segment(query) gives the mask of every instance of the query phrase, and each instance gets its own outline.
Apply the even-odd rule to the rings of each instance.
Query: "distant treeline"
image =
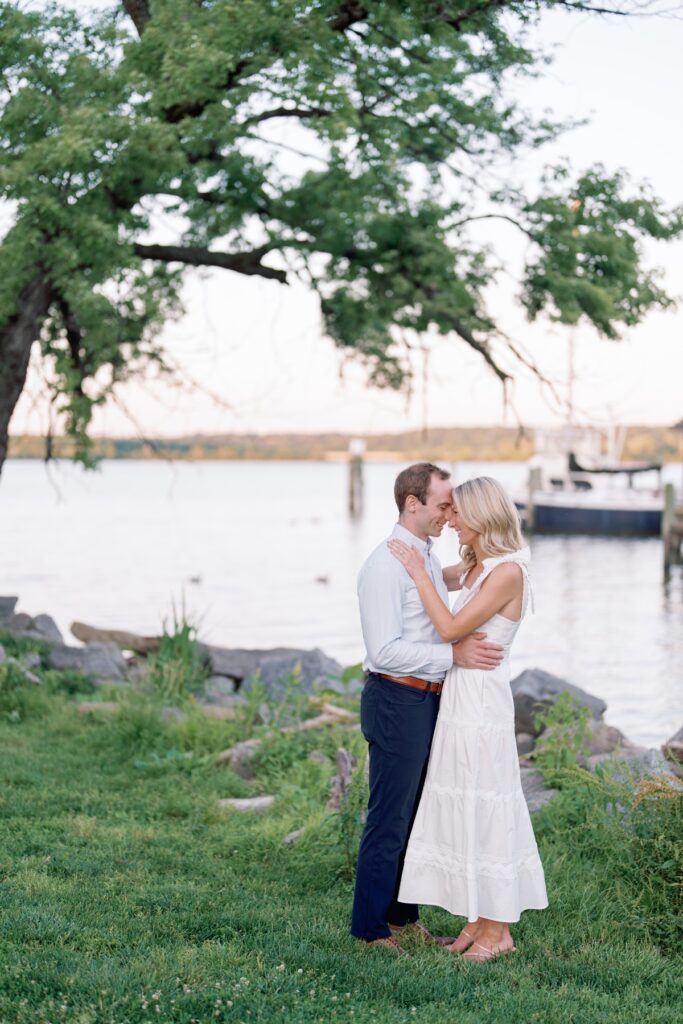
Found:
[[[320,434],[293,434],[251,434],[195,435],[169,439],[97,438],[94,443],[95,455],[104,458],[171,458],[189,460],[281,459],[312,460],[345,457],[352,435],[338,433]],[[427,458],[448,461],[475,460],[526,460],[533,452],[533,431],[522,434],[515,428],[493,427],[455,427],[398,433],[365,435],[368,458],[407,460]],[[623,458],[668,461],[678,461],[683,451],[683,433],[664,427],[633,426],[628,429]],[[10,458],[44,458],[46,450],[45,438],[25,435],[10,438]],[[73,445],[69,438],[57,437],[51,440],[52,456],[68,458],[73,454]]]

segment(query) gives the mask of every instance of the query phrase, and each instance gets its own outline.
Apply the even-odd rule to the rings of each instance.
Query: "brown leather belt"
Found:
[[[413,688],[422,691],[427,691],[434,692],[437,696],[441,693],[443,686],[442,682],[424,680],[418,677],[410,676],[405,676],[399,677],[383,673],[376,672],[375,674],[381,678]]]

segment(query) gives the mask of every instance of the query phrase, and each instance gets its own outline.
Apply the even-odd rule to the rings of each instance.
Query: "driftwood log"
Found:
[[[339,747],[336,753],[336,763],[337,773],[333,779],[331,786],[331,794],[327,804],[327,808],[333,810],[338,810],[349,787],[352,780],[353,770],[357,763],[357,760],[354,754],[344,748]]]
[[[154,652],[158,649],[161,637],[143,636],[127,631],[99,628],[77,621],[71,624],[71,632],[75,638],[85,643],[97,642],[104,643],[113,643],[123,650],[128,650],[144,655]]]
[[[352,711],[327,703],[322,707],[322,713],[313,718],[305,720],[295,725],[288,726],[276,731],[270,731],[260,738],[254,738],[240,742],[218,754],[216,758],[216,765],[227,765],[241,774],[249,771],[249,763],[264,740],[280,734],[300,733],[332,724],[338,725],[342,723],[349,724],[354,721],[356,717]]]

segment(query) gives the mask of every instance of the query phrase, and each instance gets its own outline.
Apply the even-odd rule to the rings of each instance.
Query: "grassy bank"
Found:
[[[608,783],[571,782],[535,819],[552,904],[547,912],[526,914],[514,931],[520,954],[488,965],[468,964],[437,950],[410,944],[410,957],[401,959],[353,941],[348,934],[353,858],[359,828],[354,801],[362,799],[362,776],[341,815],[324,810],[338,746],[362,751],[362,738],[348,725],[263,740],[250,782],[215,764],[215,752],[268,727],[256,725],[253,703],[233,721],[209,721],[195,710],[190,696],[181,694],[182,721],[160,719],[161,700],[151,693],[123,697],[118,715],[80,715],[75,708],[87,687],[78,677],[43,674],[42,686],[25,685],[0,679],[0,869],[2,873],[1,1022],[164,1022],[255,1021],[480,1024],[672,1022],[681,1008],[681,960],[676,958],[674,897],[677,867],[671,843],[680,819],[680,801],[649,796],[618,812]],[[221,810],[215,801],[260,792],[277,794],[276,805],[262,817]],[[426,909],[423,918],[436,932],[451,933],[460,924],[439,910]],[[289,849],[282,838],[303,825],[305,834]]]

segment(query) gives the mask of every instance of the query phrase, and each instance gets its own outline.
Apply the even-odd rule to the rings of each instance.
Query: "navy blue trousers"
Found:
[[[359,850],[351,931],[354,936],[368,940],[390,936],[389,924],[402,925],[418,920],[418,905],[400,903],[397,898],[406,847],[422,789],[440,700],[434,692],[421,691],[370,674],[364,686],[361,703],[361,727],[369,745],[370,791],[367,819]]]

